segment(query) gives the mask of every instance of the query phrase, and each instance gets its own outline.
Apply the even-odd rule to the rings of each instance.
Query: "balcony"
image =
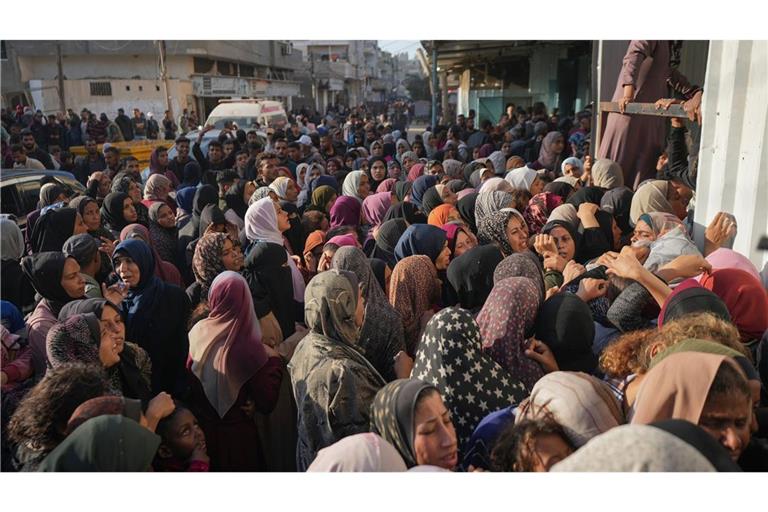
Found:
[[[355,66],[347,62],[340,62],[316,61],[314,64],[314,72],[316,77],[322,79],[329,79],[350,80],[358,79]]]

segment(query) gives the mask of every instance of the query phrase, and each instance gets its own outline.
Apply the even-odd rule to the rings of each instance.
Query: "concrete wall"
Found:
[[[62,58],[63,74],[67,80],[123,78],[154,79],[159,77],[160,73],[157,58],[149,55],[69,55]],[[19,58],[19,65],[22,81],[37,80],[53,80],[58,76],[56,56],[28,56]],[[191,56],[168,57],[167,64],[169,78],[188,78],[194,71],[193,60]]]
[[[139,108],[145,113],[152,112],[157,120],[161,119],[166,107],[166,102],[161,82],[152,80],[110,80],[112,87],[112,96],[90,96],[90,80],[67,80],[64,84],[65,100],[66,106],[77,111],[86,108],[98,114],[104,112],[111,120],[116,116],[118,108],[123,108],[130,117],[132,108]],[[59,103],[56,80],[30,80],[30,86],[35,106],[45,113],[51,113],[59,110]],[[189,81],[169,80],[172,109],[176,116],[185,108],[196,109],[193,99],[192,83]],[[130,91],[126,91],[126,86],[130,86]],[[140,92],[139,87],[144,88]]]
[[[711,41],[709,51],[702,106],[703,116],[695,216],[695,221],[703,226],[707,225],[719,210],[735,214],[738,224],[738,233],[732,248],[747,256],[761,269],[768,261],[768,252],[760,252],[756,248],[761,236],[768,234],[768,123],[768,41]],[[700,230],[697,235],[700,239],[703,234]]]

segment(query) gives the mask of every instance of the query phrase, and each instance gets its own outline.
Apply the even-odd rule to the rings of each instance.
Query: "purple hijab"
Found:
[[[330,211],[330,227],[345,226],[345,225],[356,226],[360,224],[361,203],[356,197],[344,196],[338,197]]]
[[[367,197],[362,204],[362,208],[368,223],[372,226],[377,226],[382,223],[387,212],[391,205],[391,192],[381,192]]]

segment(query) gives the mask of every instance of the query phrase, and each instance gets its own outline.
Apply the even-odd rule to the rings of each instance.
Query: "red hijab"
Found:
[[[747,271],[733,268],[714,270],[711,274],[705,275],[701,278],[700,284],[720,297],[726,305],[734,323],[740,332],[742,342],[746,343],[755,339],[760,339],[768,328],[768,295],[760,282]]]

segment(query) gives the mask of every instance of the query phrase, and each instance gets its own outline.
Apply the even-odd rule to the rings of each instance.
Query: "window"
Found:
[[[90,96],[112,96],[111,82],[90,82]]]
[[[194,60],[194,72],[203,74],[206,73],[210,73],[214,65],[214,61],[210,59],[195,57]]]
[[[160,86],[158,85],[156,85],[156,91],[160,92],[158,91],[160,91]]]
[[[0,40],[0,60],[6,60],[7,58],[7,51],[6,44],[5,40]]]
[[[8,184],[2,187],[1,205],[3,214],[12,214],[18,217],[20,216],[16,192],[16,188],[14,184]]]
[[[38,175],[34,178],[17,184],[17,188],[20,194],[22,200],[23,206],[22,205],[23,210],[22,214],[25,214],[36,209],[36,206],[39,200],[39,193],[41,186]]]
[[[254,77],[254,66],[250,65],[240,64],[239,69],[240,67],[240,76],[245,77]]]
[[[131,90],[130,85],[127,85],[126,87],[126,91],[130,91]]]
[[[229,76],[236,76],[236,71],[234,63],[223,61],[216,61],[217,70],[220,75]]]
[[[139,85],[138,89],[140,90],[138,91],[143,91],[143,86],[141,85]]]

